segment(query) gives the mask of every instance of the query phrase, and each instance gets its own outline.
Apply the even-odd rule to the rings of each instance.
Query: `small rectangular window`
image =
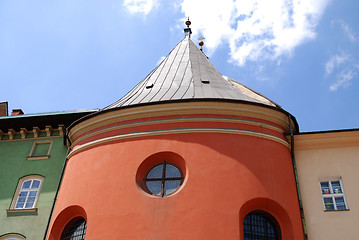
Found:
[[[348,210],[347,204],[346,203],[343,189],[342,182],[340,178],[335,179],[321,180],[320,183],[322,197],[325,211],[327,211]]]
[[[52,144],[52,141],[42,141],[40,142],[34,142],[34,143],[31,150],[29,155],[27,158],[28,160],[45,159],[49,158]]]

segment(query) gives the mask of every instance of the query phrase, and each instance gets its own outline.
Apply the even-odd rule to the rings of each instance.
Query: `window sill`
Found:
[[[42,156],[29,156],[28,155],[27,160],[36,160],[47,159],[51,156],[49,155],[46,155]]]
[[[19,216],[36,215],[38,215],[38,208],[30,208],[28,209],[8,209],[6,210],[7,214],[8,217]]]
[[[324,212],[337,212],[350,211],[350,209],[346,209],[342,210],[324,210]]]

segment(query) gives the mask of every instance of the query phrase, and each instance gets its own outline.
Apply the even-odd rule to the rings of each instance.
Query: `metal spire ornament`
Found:
[[[204,42],[202,40],[206,39],[205,38],[201,36],[197,39],[201,41],[198,43],[200,47],[200,50],[203,51],[202,46],[203,48]]]
[[[192,33],[191,28],[189,27],[191,24],[190,19],[189,21],[189,16],[188,19],[185,23],[187,26],[188,27],[184,29],[185,35],[186,37],[187,35],[190,39],[190,37]]]

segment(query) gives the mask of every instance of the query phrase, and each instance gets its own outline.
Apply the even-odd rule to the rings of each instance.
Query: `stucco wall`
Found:
[[[56,137],[43,137],[27,139],[9,140],[0,141],[0,224],[0,236],[7,233],[18,233],[24,235],[27,240],[38,240],[43,238],[50,211],[53,201],[63,163],[66,155],[67,149],[63,144],[63,137],[58,136]],[[37,204],[38,212],[15,212],[9,213],[5,210],[10,209],[10,205],[14,195],[19,179],[27,175],[34,174],[45,176]],[[49,140],[53,142],[49,159],[27,160],[34,142]]]
[[[229,103],[215,102],[153,105],[108,112],[93,117],[78,124],[70,130],[69,138],[72,142],[72,148],[54,212],[48,240],[58,239],[66,224],[74,217],[81,216],[87,220],[86,239],[214,239],[243,239],[243,219],[249,212],[262,210],[272,215],[279,223],[283,239],[294,240],[303,240],[303,232],[289,146],[283,134],[287,125],[287,116],[272,109],[261,109],[257,106],[251,106]],[[141,188],[137,174],[144,165],[151,167],[147,162],[154,155],[159,156],[169,152],[183,160],[182,172],[185,168],[185,179],[179,191],[172,195],[161,198],[150,195]],[[177,160],[170,157],[164,161],[180,165]]]
[[[359,220],[359,192],[358,190],[359,176],[358,172],[359,168],[359,131],[333,133],[335,132],[301,135],[295,137],[295,154],[301,193],[309,240],[325,239],[327,240],[348,239],[358,239],[357,229]],[[320,185],[320,179],[334,177],[341,178],[349,211],[324,211]]]

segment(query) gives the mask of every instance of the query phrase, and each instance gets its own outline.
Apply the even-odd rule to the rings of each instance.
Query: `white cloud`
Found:
[[[335,83],[331,85],[330,85],[329,89],[332,91],[335,91],[339,89],[337,88],[343,87],[345,88],[350,86],[351,85],[351,81],[357,74],[353,70],[349,69],[346,69],[342,71],[337,75],[337,79]]]
[[[325,65],[325,71],[327,75],[331,74],[335,68],[339,66],[345,62],[348,61],[349,57],[349,55],[343,53],[340,55],[335,55],[330,57],[330,58]]]
[[[123,4],[123,6],[127,8],[127,9],[130,13],[134,14],[138,13],[143,14],[146,16],[153,8],[157,6],[157,1],[155,0],[125,0]]]
[[[357,39],[356,35],[352,30],[346,22],[341,19],[337,19],[332,21],[332,25],[334,23],[339,23],[341,27],[345,34],[351,42],[355,42]]]
[[[357,72],[359,69],[359,64],[356,64],[354,59],[349,55],[345,53],[340,53],[342,54],[338,54],[331,56],[325,65],[325,72],[326,76],[330,76],[328,75],[334,76],[335,80],[335,82],[330,85],[329,88],[330,91],[336,91],[340,88],[345,88],[349,87],[352,83],[354,78],[357,76]]]
[[[203,35],[206,39],[205,45],[210,56],[222,42],[229,42],[231,61],[239,65],[244,65],[248,60],[255,61],[266,59],[277,60],[283,55],[290,55],[297,46],[307,41],[314,39],[316,35],[315,28],[319,20],[330,0],[273,0],[269,1],[257,0],[221,0],[219,4],[218,1],[198,0],[183,0],[182,9],[186,16],[189,16],[193,24],[191,27],[194,33]]]

